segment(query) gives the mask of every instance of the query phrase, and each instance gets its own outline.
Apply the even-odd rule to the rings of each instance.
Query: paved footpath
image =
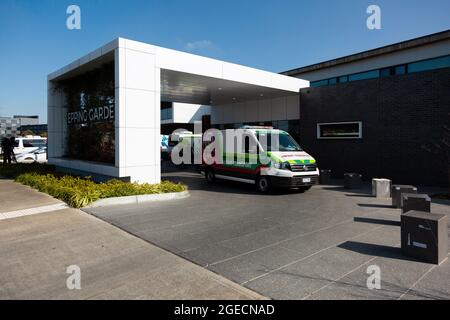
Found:
[[[142,240],[79,210],[69,208],[45,212],[60,205],[60,201],[9,180],[0,180],[0,221],[0,299],[264,299],[264,297],[232,282],[216,274]],[[81,290],[68,290],[66,281],[70,275],[66,271],[70,265],[78,266],[81,271]],[[4,216],[5,212],[16,214]]]

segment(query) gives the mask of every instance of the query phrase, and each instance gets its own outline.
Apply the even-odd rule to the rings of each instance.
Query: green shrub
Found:
[[[88,178],[83,178],[60,174],[53,172],[53,167],[43,165],[35,166],[31,164],[24,165],[11,165],[7,172],[0,170],[0,175],[8,177],[14,177],[15,181],[31,187],[48,194],[65,202],[72,207],[77,208],[83,207],[97,200],[104,198],[138,195],[177,192],[181,192],[188,189],[185,185],[168,181],[163,181],[159,184],[147,184],[129,183],[118,180],[113,180],[103,183],[97,183]],[[32,172],[34,168],[38,172]]]

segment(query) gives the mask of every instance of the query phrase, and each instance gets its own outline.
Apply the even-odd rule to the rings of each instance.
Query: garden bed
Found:
[[[97,183],[88,178],[82,178],[56,172],[52,166],[41,164],[13,164],[15,165],[0,166],[0,176],[13,179],[18,182],[50,195],[65,202],[72,207],[77,208],[86,206],[101,199],[144,195],[163,194],[170,193],[183,192],[188,189],[185,185],[168,181],[163,181],[158,184],[147,184],[129,183],[118,180],[113,180],[102,183]]]

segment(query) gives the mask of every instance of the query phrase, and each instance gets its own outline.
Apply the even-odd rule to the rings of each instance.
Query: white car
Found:
[[[170,157],[169,152],[170,154],[169,145],[169,136],[167,135],[161,135],[161,158],[164,160],[168,160]]]
[[[25,137],[21,137],[15,138],[15,145],[14,152],[16,156],[23,153],[31,153],[41,148],[46,148],[47,146],[47,139],[39,136],[27,136]]]
[[[47,149],[45,146],[44,148],[40,148],[31,152],[27,153],[24,153],[16,155],[16,159],[17,163],[35,163],[33,162],[42,163],[46,163],[47,161]]]

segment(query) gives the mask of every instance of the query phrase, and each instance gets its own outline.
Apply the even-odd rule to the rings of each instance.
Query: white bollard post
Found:
[[[391,189],[392,181],[388,179],[372,179],[372,194],[374,197],[381,198],[390,198],[391,196]]]

